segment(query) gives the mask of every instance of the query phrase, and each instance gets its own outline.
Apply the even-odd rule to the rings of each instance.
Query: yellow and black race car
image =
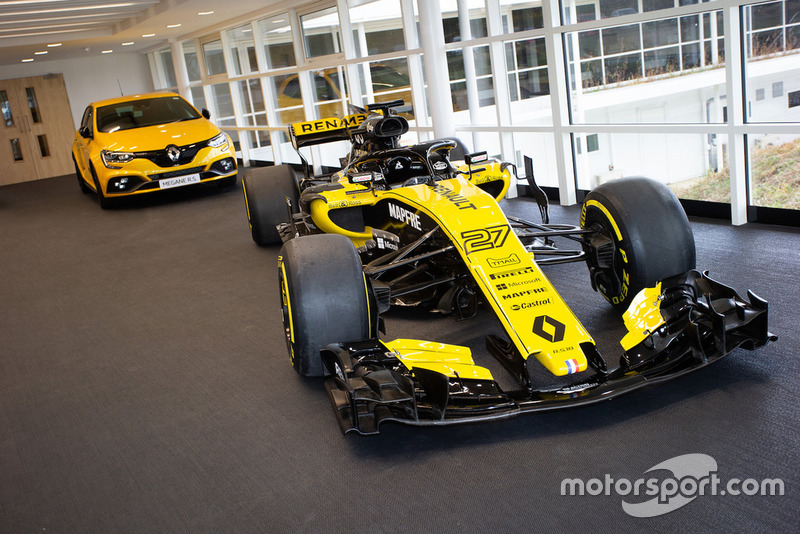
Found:
[[[630,178],[604,184],[587,194],[578,226],[550,224],[546,197],[529,177],[543,220],[539,223],[506,216],[498,205],[516,176],[516,166],[487,157],[487,153],[459,154],[463,149],[458,140],[442,139],[401,148],[398,139],[409,129],[406,119],[392,112],[403,101],[375,104],[352,116],[292,124],[289,132],[295,148],[349,139],[351,147],[338,173],[313,176],[307,163],[299,183],[289,165],[251,170],[242,181],[253,241],[263,246],[283,242],[278,265],[282,312],[288,350],[295,369],[305,376],[327,376],[326,387],[343,432],[376,433],[384,420],[426,426],[511,417],[519,413],[592,403],[684,374],[713,362],[738,347],[752,349],[775,339],[767,330],[767,303],[749,292],[748,299],[695,270],[695,244],[689,223],[677,199],[665,185],[645,178]],[[474,363],[469,348],[415,339],[380,340],[381,314],[393,305],[417,305],[465,318],[474,315],[481,304],[491,308],[507,335],[487,338],[487,349],[503,367],[494,371]],[[566,262],[587,262],[593,287],[622,313],[629,332],[621,341],[624,353],[619,366],[610,370],[587,332],[542,271],[543,265]],[[508,371],[518,385],[512,392],[501,389],[493,373]],[[575,241],[574,251],[555,247],[555,237]]]

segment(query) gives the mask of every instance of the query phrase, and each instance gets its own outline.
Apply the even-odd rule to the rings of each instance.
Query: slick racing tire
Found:
[[[581,228],[598,230],[584,247],[593,287],[598,291],[618,310],[624,311],[638,292],[645,287],[651,287],[664,278],[682,273],[695,268],[696,258],[693,234],[685,213],[677,198],[667,186],[650,178],[632,177],[617,180],[600,185],[588,194],[581,209],[580,222]]]
[[[299,198],[299,190],[294,172],[290,166],[285,165],[270,167],[259,167],[248,169],[242,180],[247,215],[253,241],[258,245],[263,246],[280,243],[281,239],[276,226],[281,223],[288,222],[289,217],[286,198],[290,198],[293,208],[297,206]]]
[[[370,308],[367,283],[359,256],[350,240],[343,236],[332,234],[322,234],[294,238],[283,245],[279,257],[279,286],[283,320],[288,350],[295,370],[302,376],[321,376],[325,374],[320,354],[321,349],[332,343],[362,340],[370,337]]]

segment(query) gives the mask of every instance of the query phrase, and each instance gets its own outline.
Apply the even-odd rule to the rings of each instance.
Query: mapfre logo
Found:
[[[542,288],[534,288],[527,290],[523,290],[504,295],[501,297],[505,300],[527,295],[533,295],[537,293],[541,293],[546,291],[546,288],[540,287]],[[505,284],[497,284],[496,286],[498,290],[506,290],[510,288]]]
[[[388,206],[390,216],[395,219],[411,226],[417,230],[421,230],[420,216],[394,204],[389,203]]]

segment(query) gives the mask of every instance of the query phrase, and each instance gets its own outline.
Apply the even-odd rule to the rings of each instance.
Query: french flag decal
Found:
[[[578,361],[575,359],[569,359],[565,361],[568,369],[568,374],[572,374],[577,372],[578,370]]]

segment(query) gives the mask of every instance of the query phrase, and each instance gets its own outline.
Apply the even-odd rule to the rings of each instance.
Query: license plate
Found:
[[[200,173],[196,173],[182,176],[159,180],[159,185],[160,189],[165,189],[183,186],[201,182]]]

